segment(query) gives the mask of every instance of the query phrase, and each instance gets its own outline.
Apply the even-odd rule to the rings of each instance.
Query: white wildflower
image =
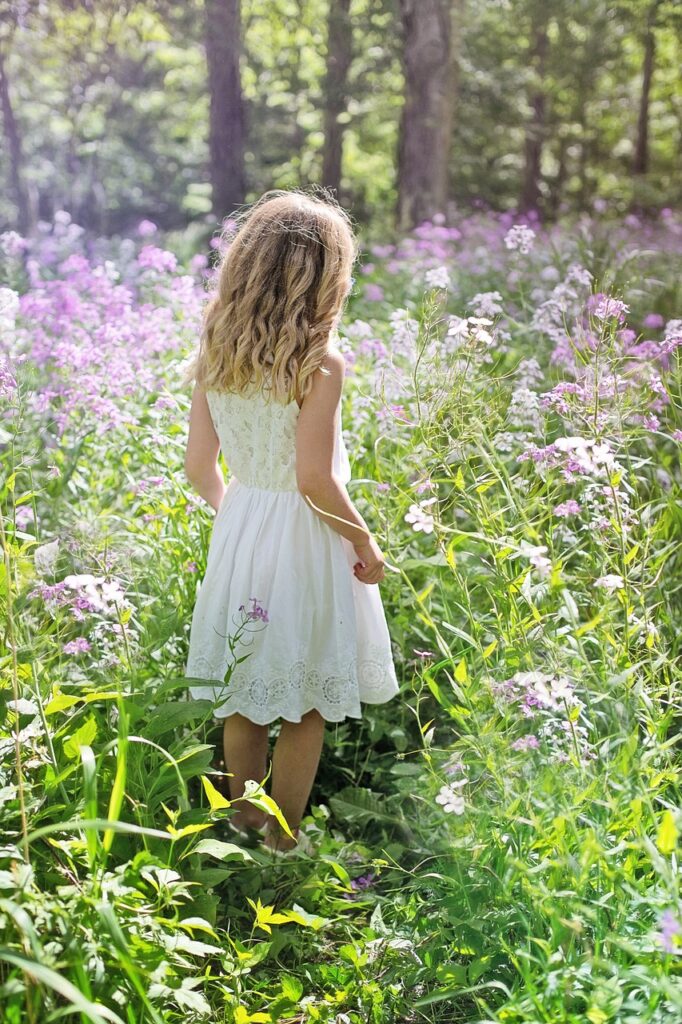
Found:
[[[442,265],[431,269],[426,272],[424,280],[427,288],[435,288],[447,290],[451,285],[449,273],[447,267]]]
[[[505,246],[510,250],[516,250],[524,254],[529,252],[534,242],[536,235],[532,229],[525,225],[513,225],[511,229],[506,233],[504,240]]]
[[[405,521],[412,524],[413,530],[417,532],[432,533],[434,528],[434,519],[432,515],[424,511],[425,508],[437,501],[437,497],[432,497],[417,504],[411,504],[409,510],[404,517]]]
[[[610,592],[624,588],[624,582],[623,577],[617,574],[607,574],[596,579],[594,585],[597,586],[602,587]]]
[[[463,778],[442,786],[435,798],[436,802],[442,805],[445,812],[450,813],[462,814],[465,809],[465,801],[461,794],[457,793],[456,789],[466,784],[467,778]]]

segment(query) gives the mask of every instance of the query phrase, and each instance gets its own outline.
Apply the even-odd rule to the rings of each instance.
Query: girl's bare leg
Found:
[[[234,801],[243,796],[246,780],[251,779],[261,783],[267,774],[267,760],[269,731],[267,725],[258,725],[237,712],[225,718],[223,737],[224,755],[227,772],[233,773],[229,780],[230,799]],[[251,827],[260,828],[268,819],[269,815],[246,802],[240,802],[231,819],[239,828]]]
[[[304,715],[299,723],[283,720],[273,751],[272,760],[272,783],[271,796],[280,807],[292,832],[296,835],[307,804],[316,774],[323,744],[325,719],[314,709]],[[281,828],[275,818],[270,816],[264,845],[281,849],[288,849],[298,845]]]

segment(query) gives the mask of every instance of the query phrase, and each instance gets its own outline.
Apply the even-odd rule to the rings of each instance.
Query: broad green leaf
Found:
[[[97,735],[97,723],[95,717],[90,717],[78,728],[76,732],[63,741],[63,748],[65,756],[72,760],[80,757],[80,746],[90,746]]]
[[[184,855],[182,859],[185,857],[195,853],[201,853],[219,860],[224,860],[231,856],[237,856],[245,860],[254,860],[248,851],[234,844],[213,839],[207,838],[202,840],[188,853]]]

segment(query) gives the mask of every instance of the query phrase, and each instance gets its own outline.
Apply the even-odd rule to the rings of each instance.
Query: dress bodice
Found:
[[[296,429],[300,410],[296,400],[285,404],[276,401],[259,389],[253,388],[247,392],[238,393],[208,389],[206,395],[213,422],[228,469],[243,485],[274,491],[297,491],[296,472]],[[350,466],[341,430],[341,419],[339,415],[333,465],[334,471],[345,484],[350,478]]]

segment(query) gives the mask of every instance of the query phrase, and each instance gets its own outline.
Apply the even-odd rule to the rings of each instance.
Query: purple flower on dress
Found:
[[[267,610],[266,610],[258,603],[258,599],[252,597],[249,599],[252,603],[252,609],[247,610],[244,604],[239,606],[239,610],[244,612],[249,620],[260,620],[266,623],[269,621]]]

